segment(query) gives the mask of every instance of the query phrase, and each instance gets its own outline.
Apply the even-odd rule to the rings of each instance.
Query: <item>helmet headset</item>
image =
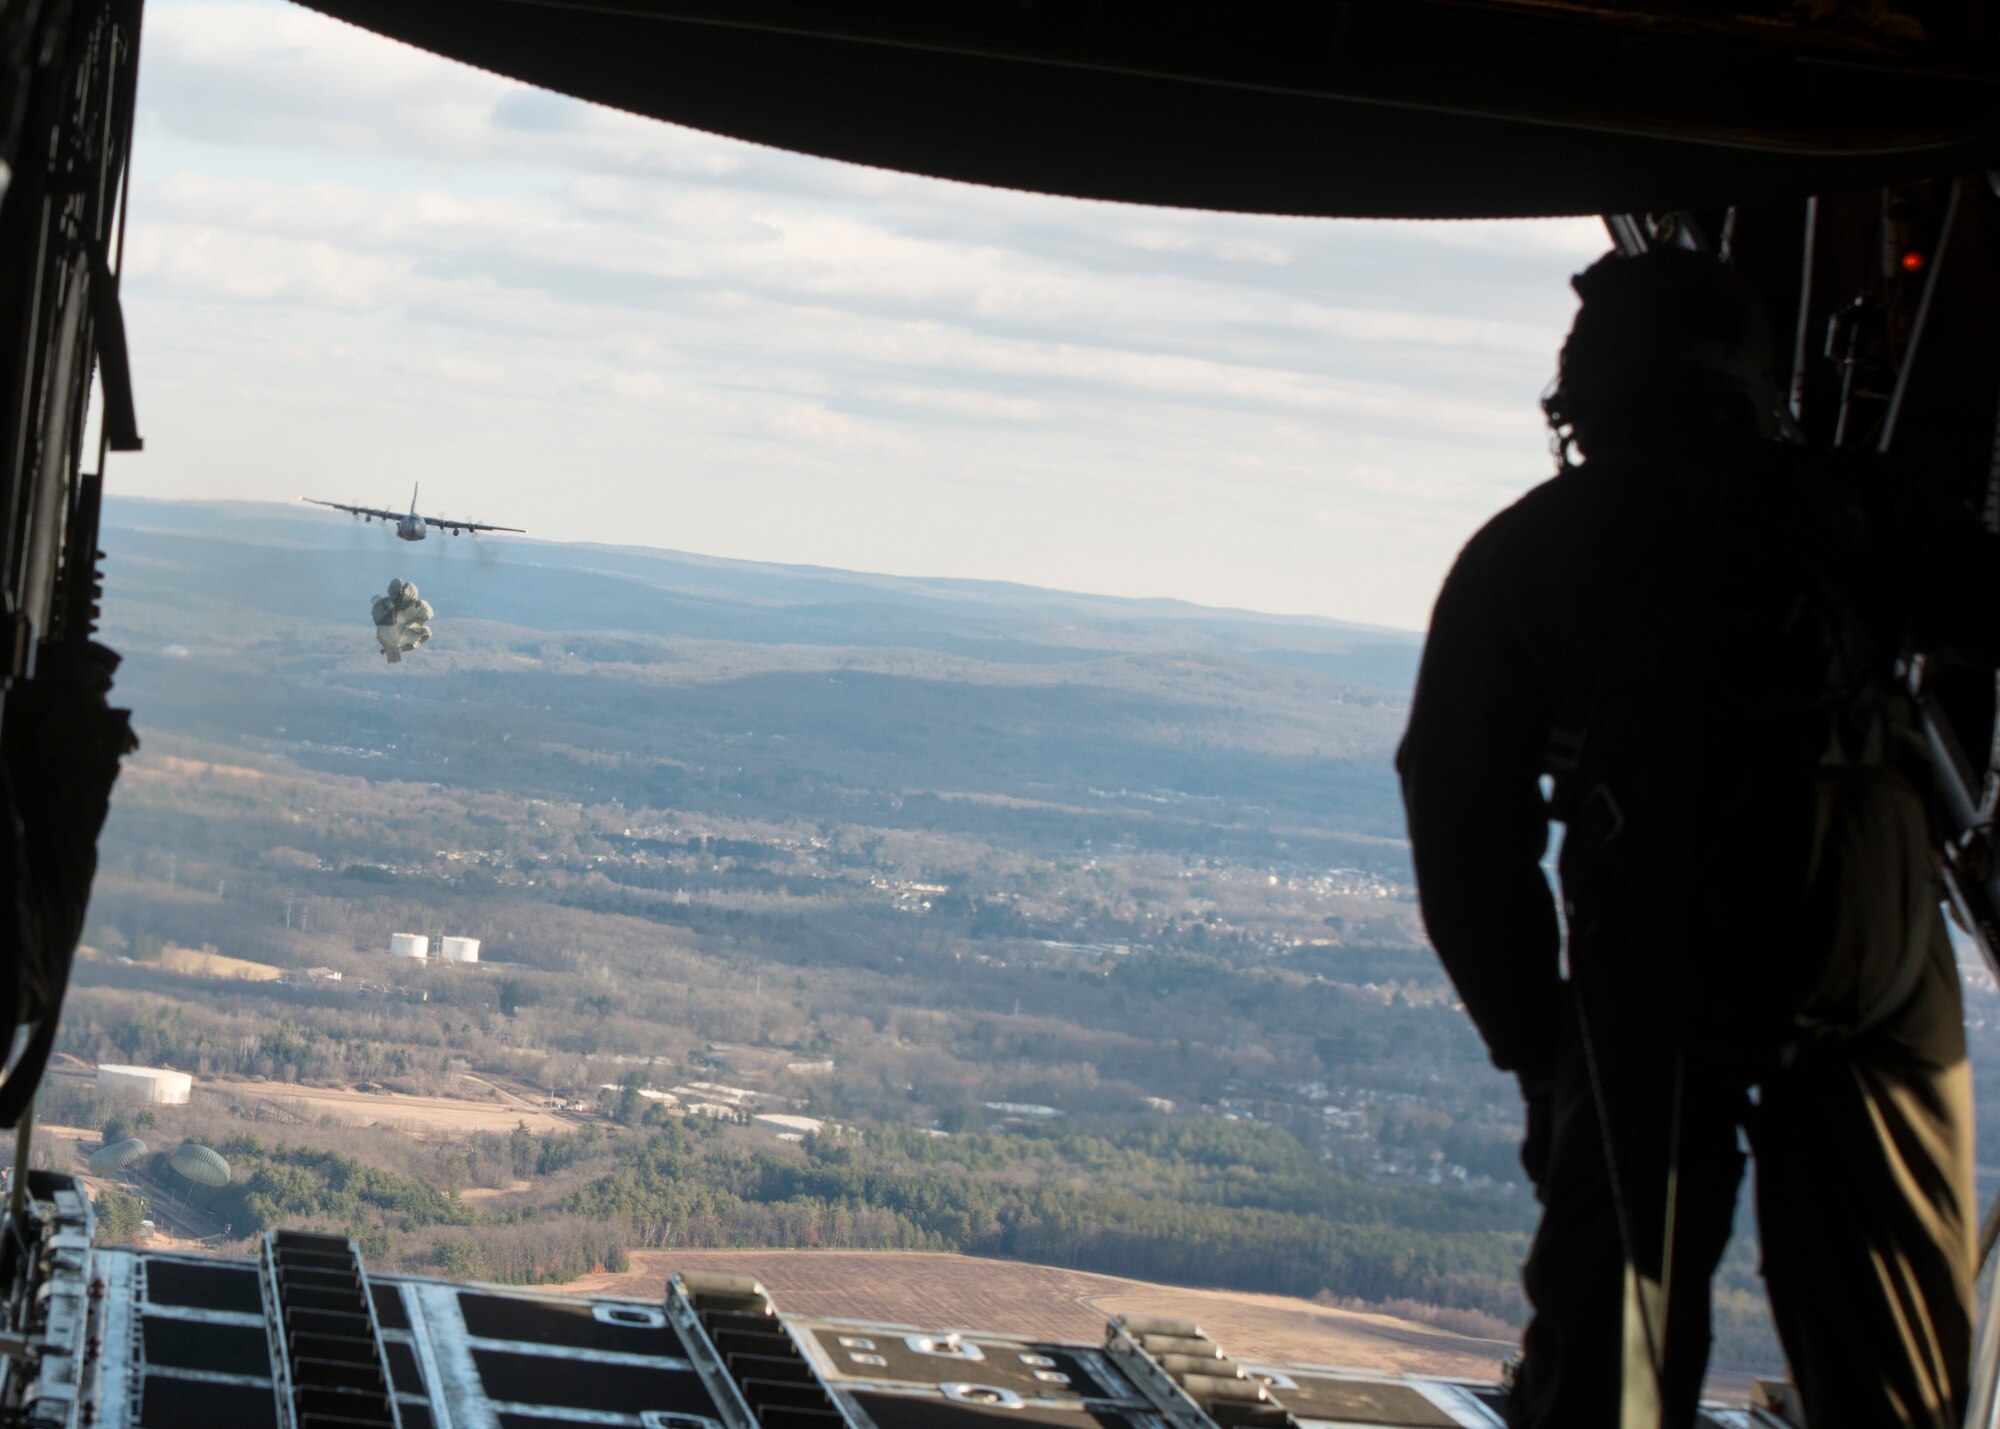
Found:
[[[1635,256],[1611,253],[1571,280],[1582,303],[1559,358],[1558,373],[1542,401],[1560,460],[1567,466],[1571,442],[1585,452],[1620,443],[1681,447],[1732,437],[1769,438],[1775,430],[1778,396],[1771,329],[1754,289],[1738,271],[1707,255],[1683,249],[1661,247]]]

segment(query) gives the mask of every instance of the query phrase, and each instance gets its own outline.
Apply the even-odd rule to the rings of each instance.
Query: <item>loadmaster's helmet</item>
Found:
[[[1768,438],[1774,430],[1779,397],[1770,324],[1754,289],[1739,271],[1709,255],[1665,247],[1636,255],[1608,254],[1571,281],[1582,302],[1560,356],[1557,377],[1542,402],[1559,444],[1574,438],[1585,451],[1615,440],[1685,442],[1722,432]]]

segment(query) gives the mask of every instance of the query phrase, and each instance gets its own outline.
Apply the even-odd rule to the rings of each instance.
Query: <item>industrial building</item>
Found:
[[[753,1116],[751,1123],[755,1128],[775,1133],[783,1140],[802,1140],[805,1136],[818,1133],[825,1123],[820,1119],[796,1115],[776,1113],[760,1113]]]
[[[96,1084],[100,1090],[133,1096],[154,1105],[187,1105],[190,1099],[192,1079],[190,1074],[173,1070],[124,1065],[104,1064],[97,1068]]]

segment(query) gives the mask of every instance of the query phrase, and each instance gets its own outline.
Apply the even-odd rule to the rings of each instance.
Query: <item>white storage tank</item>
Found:
[[[189,1102],[192,1083],[191,1075],[185,1072],[136,1066],[106,1064],[98,1066],[96,1081],[100,1090],[132,1096],[155,1105],[185,1105]]]
[[[425,935],[402,933],[393,933],[390,942],[390,954],[394,956],[421,959],[427,958],[429,951],[429,938]]]
[[[474,963],[479,962],[480,940],[476,938],[447,936],[441,939],[441,957],[445,962]]]

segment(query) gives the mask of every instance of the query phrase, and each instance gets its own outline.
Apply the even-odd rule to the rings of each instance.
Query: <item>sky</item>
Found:
[[[404,47],[277,0],[147,5],[124,296],[145,453],[112,459],[111,489],[135,496],[288,500],[304,495],[401,508],[419,481],[424,512],[526,527],[539,536],[909,575],[958,576],[1420,628],[1451,558],[1477,525],[1552,471],[1537,404],[1574,306],[1567,279],[1606,247],[1597,222],[1375,223],[1221,215],[1062,199],[898,175],[759,147],[586,105]]]

